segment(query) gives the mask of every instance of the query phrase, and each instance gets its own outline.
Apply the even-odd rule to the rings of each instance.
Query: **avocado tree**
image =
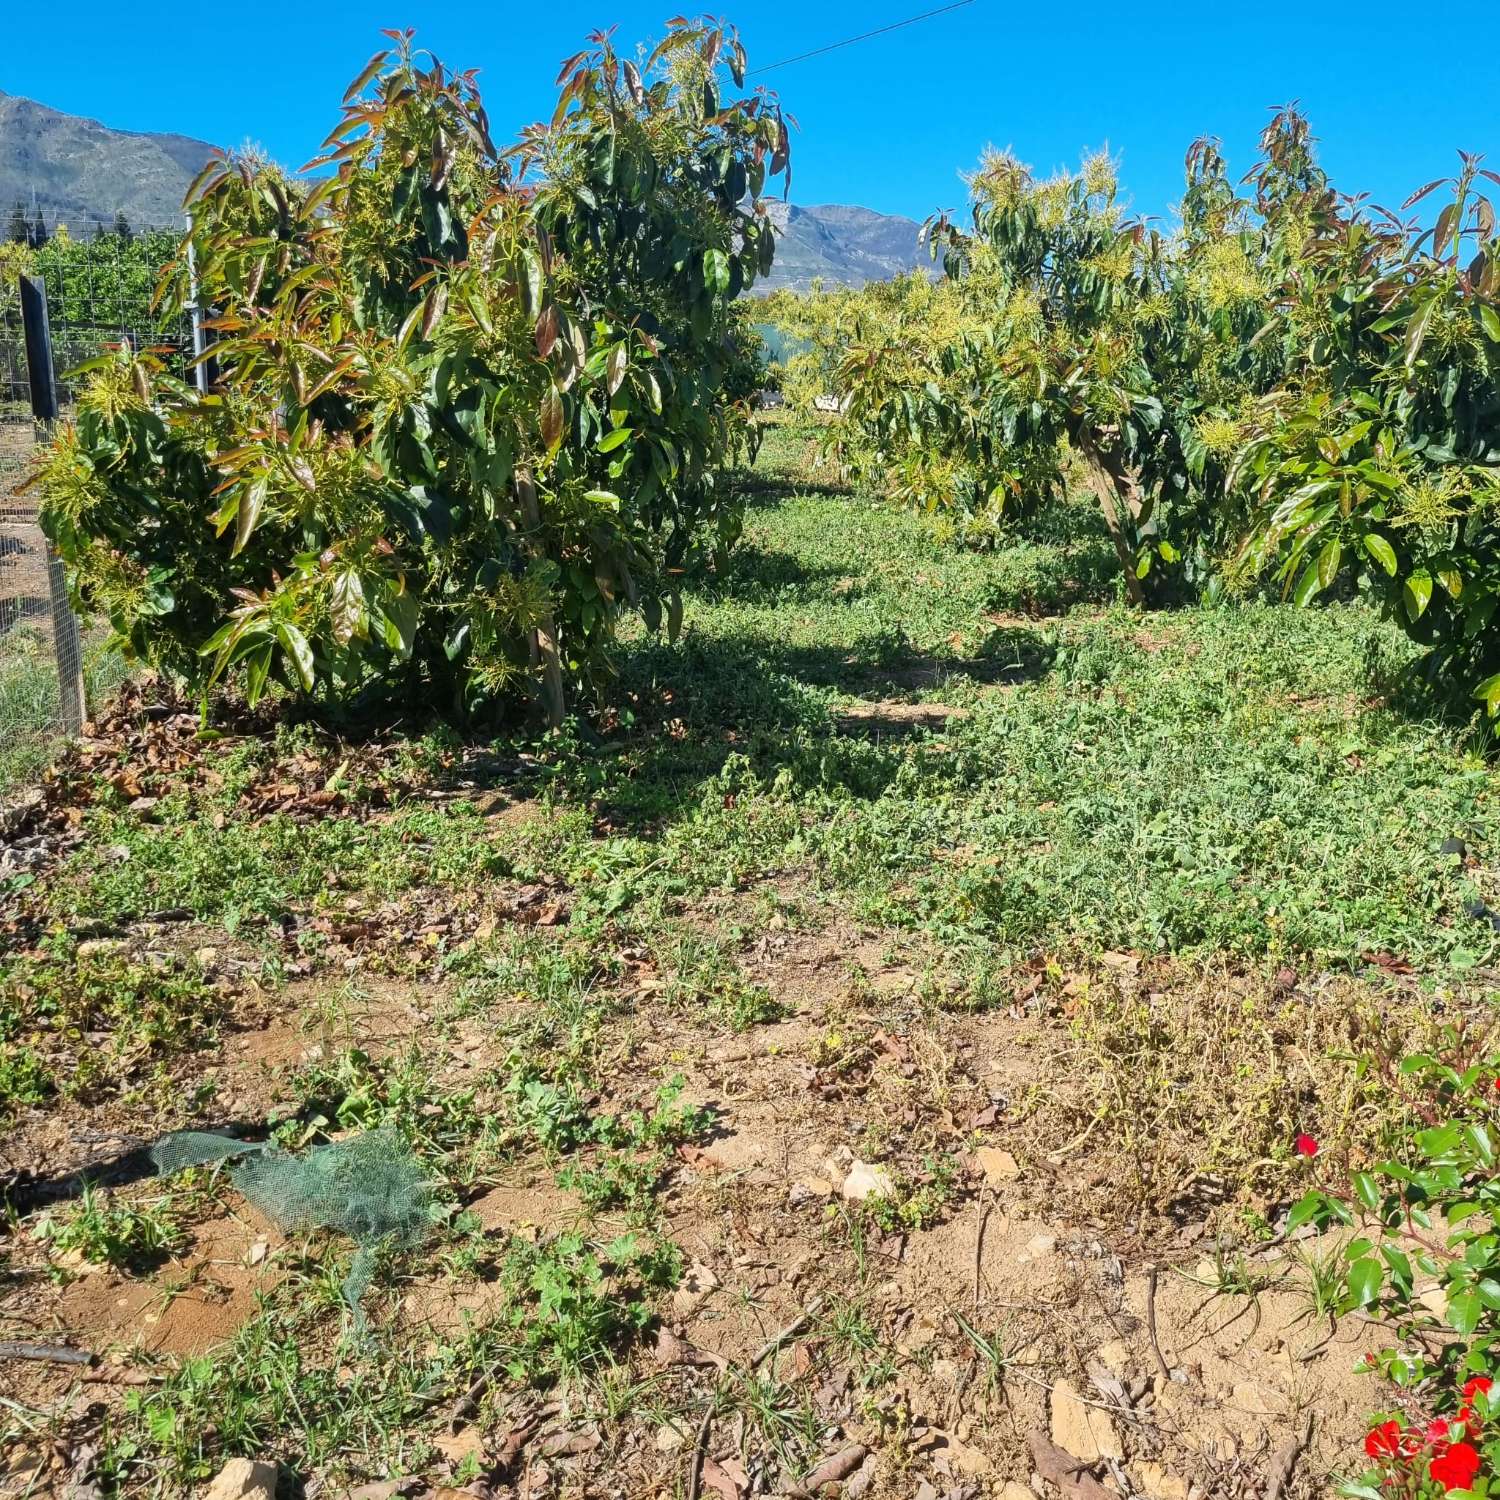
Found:
[[[722,475],[744,419],[730,303],[772,263],[773,229],[757,205],[769,177],[789,172],[789,128],[773,95],[733,96],[746,55],[732,28],[675,21],[654,51],[626,58],[604,32],[563,66],[556,113],[508,147],[497,146],[473,73],[452,73],[397,32],[352,84],[315,178],[294,178],[254,157],[216,157],[191,188],[192,231],[162,290],[173,305],[197,295],[212,308],[218,385],[202,396],[145,354],[122,349],[99,359],[43,474],[43,524],[68,564],[80,605],[107,613],[126,649],[205,688],[233,672],[255,701],[270,681],[344,709],[397,696],[465,717],[517,699],[539,699],[553,723],[563,716],[567,683],[598,678],[622,606],[677,628],[682,575],[738,536],[739,506]]]

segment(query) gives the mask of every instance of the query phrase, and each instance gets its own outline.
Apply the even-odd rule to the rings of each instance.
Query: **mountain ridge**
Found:
[[[176,133],[117,130],[93,119],[69,114],[26,97],[0,91],[0,218],[18,201],[29,218],[39,209],[49,227],[65,222],[76,235],[95,223],[110,224],[120,212],[137,228],[180,225],[184,192],[214,149],[209,143]],[[768,199],[765,211],[781,231],[773,273],[755,285],[758,295],[783,288],[805,291],[817,280],[828,286],[856,287],[908,271],[928,260],[918,244],[919,225],[914,220],[847,204],[803,205]]]
[[[0,212],[19,201],[28,215],[39,209],[50,227],[61,221],[77,232],[95,221],[108,223],[120,212],[138,227],[180,224],[184,191],[215,148],[208,143],[177,133],[117,130],[93,119],[72,115],[25,97],[0,91]]]

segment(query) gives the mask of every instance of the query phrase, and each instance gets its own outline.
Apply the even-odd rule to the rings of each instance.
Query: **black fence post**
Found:
[[[82,652],[77,620],[72,612],[62,563],[50,545],[46,548],[54,655],[59,685],[60,718],[65,733],[75,736],[81,733],[85,715],[85,690],[82,666]],[[20,301],[32,412],[40,430],[46,431],[59,415],[45,282],[42,277],[22,275],[19,279]]]
[[[19,276],[20,303],[32,410],[34,418],[40,422],[56,421],[58,409],[45,282],[41,276]]]

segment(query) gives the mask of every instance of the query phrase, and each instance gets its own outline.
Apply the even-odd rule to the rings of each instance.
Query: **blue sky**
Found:
[[[1137,211],[1164,215],[1179,193],[1184,150],[1199,133],[1219,135],[1236,170],[1247,167],[1268,106],[1298,97],[1311,116],[1335,182],[1395,206],[1413,188],[1456,167],[1455,147],[1485,152],[1500,171],[1500,72],[1488,64],[1473,18],[1434,12],[1430,33],[1410,14],[1398,24],[1355,23],[1342,7],[1306,3],[1295,7],[1126,6],[1078,0],[1065,8],[976,0],[961,11],[765,76],[799,120],[793,201],[854,203],[916,217],[963,202],[958,174],[991,142],[1044,170],[1076,161],[1082,148],[1107,144],[1121,157],[1123,182]],[[421,41],[454,66],[478,66],[496,136],[548,114],[557,65],[595,25],[618,23],[621,39],[655,38],[675,0],[464,4],[409,0],[393,8],[326,0],[299,6],[264,3],[239,12],[195,3],[157,3],[147,19],[135,5],[70,0],[64,31],[48,6],[13,7],[0,56],[0,88],[127,129],[174,130],[229,146],[253,139],[290,166],[308,160],[336,118],[343,87],[378,44],[381,26],[415,25]],[[911,15],[941,0],[871,0],[803,5],[727,0],[723,13],[738,24],[755,67]]]

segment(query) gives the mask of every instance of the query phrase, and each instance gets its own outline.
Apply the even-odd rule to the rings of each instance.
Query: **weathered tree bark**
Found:
[[[1144,606],[1145,600],[1142,584],[1136,573],[1136,560],[1121,522],[1121,507],[1134,515],[1135,507],[1127,489],[1123,488],[1082,422],[1073,424],[1070,437],[1088,472],[1091,486],[1100,504],[1111,541],[1117,553],[1130,602],[1138,607]]]
[[[555,621],[549,610],[542,617],[533,635],[532,646],[542,668],[542,700],[549,727],[560,727],[565,717],[565,699]],[[524,524],[530,533],[534,555],[541,556],[540,532],[541,522],[534,480],[528,469],[518,469],[514,478]]]

